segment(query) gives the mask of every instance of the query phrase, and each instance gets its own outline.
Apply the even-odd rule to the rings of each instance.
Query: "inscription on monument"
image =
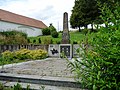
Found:
[[[60,53],[65,55],[67,58],[71,58],[72,56],[72,49],[71,44],[60,44]]]

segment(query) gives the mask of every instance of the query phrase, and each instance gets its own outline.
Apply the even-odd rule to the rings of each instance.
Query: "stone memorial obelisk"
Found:
[[[69,44],[70,42],[70,38],[68,24],[68,13],[66,11],[63,15],[63,28],[62,39],[61,43],[64,44]]]

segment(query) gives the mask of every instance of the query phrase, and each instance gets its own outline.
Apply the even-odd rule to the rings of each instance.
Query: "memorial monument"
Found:
[[[59,49],[60,53],[64,53],[64,54],[67,58],[71,58],[72,56],[72,47],[70,43],[70,38],[68,24],[68,14],[66,11],[63,15],[63,27],[62,40],[60,45],[60,49],[59,47],[60,51]]]
[[[63,28],[62,39],[61,44],[69,44],[70,42],[70,38],[68,24],[68,13],[66,11],[63,15]]]

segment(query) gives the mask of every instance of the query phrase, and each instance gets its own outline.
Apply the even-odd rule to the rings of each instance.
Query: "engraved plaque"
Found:
[[[72,48],[71,44],[60,44],[60,53],[63,54],[68,58],[72,58]],[[60,55],[60,57],[61,57],[61,56]]]
[[[49,56],[54,57],[59,57],[59,45],[55,44],[50,44],[49,47],[48,52]]]

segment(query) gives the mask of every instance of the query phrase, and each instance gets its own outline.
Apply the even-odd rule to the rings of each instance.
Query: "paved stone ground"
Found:
[[[9,66],[4,68],[4,70],[8,73],[18,74],[21,75],[19,74],[30,75],[34,75],[43,76],[58,77],[65,77],[70,78],[74,76],[73,73],[72,74],[70,68],[67,67],[67,63],[68,64],[66,60],[65,59],[57,58],[48,58],[44,60],[29,61],[24,63],[18,64],[14,64],[12,67],[12,64],[9,68]]]
[[[57,58],[46,58],[48,59],[38,60],[25,62],[16,64],[6,65],[5,65],[4,69],[6,73],[3,73],[4,74],[9,76],[10,74],[14,76],[16,76],[16,74],[19,78],[19,75],[22,76],[28,77],[29,76],[33,78],[46,78],[47,76],[47,79],[56,80],[54,79],[65,81],[63,80],[68,81],[74,81],[74,75],[71,71],[70,68],[67,67],[68,64],[66,60],[65,59]],[[54,86],[44,85],[45,86],[45,90],[82,90],[78,88],[64,87],[58,87]],[[8,83],[7,81],[6,86],[8,85],[9,86],[15,85],[16,81],[15,83],[11,82]],[[32,84],[32,87],[34,88],[38,88],[41,86],[36,84],[34,84],[36,85]],[[0,65],[0,71],[2,67]],[[24,84],[21,86],[27,85],[25,84],[21,83]],[[2,76],[2,72],[1,74]]]

